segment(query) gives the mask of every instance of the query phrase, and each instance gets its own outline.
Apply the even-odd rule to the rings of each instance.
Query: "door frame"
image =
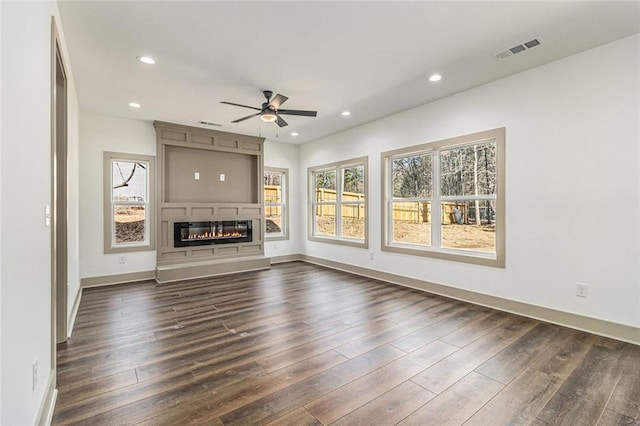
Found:
[[[56,344],[67,341],[67,292],[68,270],[68,251],[67,247],[68,233],[68,180],[67,105],[68,80],[62,53],[60,38],[55,20],[52,16],[51,49],[51,200],[51,206],[49,212],[51,219],[51,330],[52,357],[51,364],[55,375],[57,363],[56,358],[57,353]]]

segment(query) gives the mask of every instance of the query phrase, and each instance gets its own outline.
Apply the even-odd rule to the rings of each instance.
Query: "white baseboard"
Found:
[[[71,314],[68,319],[67,337],[70,337],[72,333],[73,327],[74,326],[83,290],[82,287],[79,287],[71,310]]]
[[[155,270],[145,271],[121,274],[81,278],[81,288],[97,287],[102,286],[149,280],[154,280],[156,276]]]
[[[55,369],[51,371],[47,384],[47,387],[45,392],[45,396],[43,400],[36,419],[35,425],[40,426],[46,426],[51,425],[54,413],[58,392],[56,388],[56,380],[55,378],[57,373]]]
[[[301,261],[302,259],[302,255],[300,254],[292,254],[288,255],[276,256],[270,257],[270,262],[272,265],[274,264],[291,262],[296,261]]]

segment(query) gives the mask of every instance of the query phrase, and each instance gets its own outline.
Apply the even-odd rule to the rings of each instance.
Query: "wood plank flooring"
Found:
[[[72,337],[58,348],[58,395],[53,424],[127,425],[176,425],[181,424],[234,425],[264,424],[277,425],[546,425],[640,425],[640,347],[537,321],[305,263],[295,262],[273,266],[270,270],[161,285],[145,282],[84,290]]]

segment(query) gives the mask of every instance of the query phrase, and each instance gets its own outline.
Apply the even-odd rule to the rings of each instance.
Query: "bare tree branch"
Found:
[[[124,176],[120,167],[119,163],[116,163],[117,166],[120,174],[124,182],[120,184],[113,187],[113,189],[115,189],[123,187],[127,187],[129,182],[132,178],[134,175],[136,168],[139,164],[138,163],[134,163],[132,170],[128,178],[125,180]]]

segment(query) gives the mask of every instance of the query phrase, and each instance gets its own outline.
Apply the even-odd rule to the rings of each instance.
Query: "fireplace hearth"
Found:
[[[174,222],[174,247],[180,247],[235,243],[252,242],[252,220],[242,220],[240,221],[210,221],[188,222]]]

